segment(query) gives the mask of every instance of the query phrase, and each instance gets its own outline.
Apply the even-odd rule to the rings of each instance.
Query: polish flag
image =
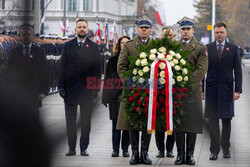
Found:
[[[162,10],[158,10],[160,11],[156,11],[155,14],[156,19],[158,23],[158,24],[162,26],[166,24],[165,12]]]
[[[97,22],[96,25],[96,31],[94,37],[94,42],[97,42],[95,43],[100,44],[102,39],[101,38],[101,32],[100,27],[100,23]]]

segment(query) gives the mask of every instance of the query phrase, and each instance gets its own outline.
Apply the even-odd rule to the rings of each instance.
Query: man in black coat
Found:
[[[81,130],[80,147],[82,156],[88,156],[87,148],[89,144],[89,137],[91,124],[91,120],[92,102],[97,95],[98,91],[98,87],[93,83],[100,78],[100,53],[98,47],[98,45],[89,40],[86,35],[88,34],[88,25],[87,21],[79,18],[76,22],[76,26],[75,30],[77,37],[70,41],[65,43],[64,48],[61,59],[59,71],[59,81],[58,85],[60,96],[64,98],[65,108],[66,121],[68,140],[69,150],[66,154],[66,156],[71,156],[76,154],[75,150],[77,138],[76,120],[77,114],[77,106],[80,105],[80,114]]]
[[[240,93],[242,93],[242,77],[241,60],[238,47],[234,45],[229,43],[225,40],[227,35],[227,30],[225,24],[221,22],[215,24],[214,29],[214,34],[216,41],[207,45],[207,50],[209,62],[208,70],[206,79],[205,102],[205,115],[209,120],[209,128],[211,140],[210,147],[210,160],[217,160],[221,145],[223,152],[223,158],[230,158],[230,154],[229,150],[230,144],[231,120],[234,115],[234,100],[238,100],[240,97]],[[221,140],[220,138],[219,119],[223,120],[222,121],[222,129]]]
[[[37,119],[39,118],[39,113],[38,109],[39,105],[39,100],[45,98],[48,92],[48,75],[47,62],[44,51],[43,49],[32,43],[34,34],[33,31],[33,27],[28,24],[23,24],[20,28],[20,39],[21,45],[18,45],[10,51],[10,53],[7,64],[7,70],[5,76],[5,87],[8,88],[9,92],[19,98],[24,105],[28,107],[34,112],[30,113]]]

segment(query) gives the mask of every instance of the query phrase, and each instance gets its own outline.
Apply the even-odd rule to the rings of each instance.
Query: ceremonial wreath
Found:
[[[180,51],[180,44],[175,41],[171,41],[165,37],[161,39],[152,39],[146,47],[142,46],[139,47],[139,55],[135,57],[130,56],[128,58],[130,62],[129,70],[124,73],[125,80],[123,87],[123,93],[121,98],[125,105],[126,118],[133,128],[147,128],[148,132],[150,133],[156,129],[165,130],[170,134],[172,133],[173,127],[179,127],[185,117],[185,113],[183,110],[183,100],[191,95],[192,84],[191,79],[192,72],[194,68],[188,63],[187,58],[189,51]]]

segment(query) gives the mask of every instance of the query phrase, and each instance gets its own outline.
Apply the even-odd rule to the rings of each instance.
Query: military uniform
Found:
[[[142,131],[141,140],[141,162],[145,164],[152,164],[152,162],[149,158],[147,153],[148,151],[149,146],[151,137],[151,135],[147,133],[146,129],[139,129],[135,129],[131,126],[126,118],[124,107],[125,103],[121,102],[119,112],[117,125],[117,129],[122,130],[129,130],[132,150],[132,154],[130,162],[131,166],[139,163],[139,131],[141,130]],[[127,79],[123,77],[123,73],[129,69],[129,61],[128,56],[138,56],[138,54],[139,46],[142,45],[146,46],[149,42],[150,41],[149,36],[146,41],[142,42],[142,40],[139,36],[139,35],[134,38],[134,39],[127,42],[126,43],[123,48],[119,56],[117,67],[118,73],[120,78],[123,79]],[[147,27],[151,29],[152,25],[149,19],[145,17],[143,17],[137,21],[137,27]]]
[[[184,119],[181,127],[175,129],[176,131],[176,140],[177,150],[178,154],[176,159],[175,164],[178,165],[185,163],[185,133],[186,135],[186,163],[190,165],[194,165],[195,163],[193,156],[195,146],[196,138],[196,133],[202,133],[202,79],[204,78],[207,71],[208,63],[208,59],[206,53],[206,47],[202,44],[198,42],[193,36],[187,44],[183,39],[180,40],[181,46],[181,50],[189,50],[190,54],[187,58],[191,66],[195,67],[195,68],[192,74],[193,87],[192,90],[192,96],[183,102],[184,106]],[[178,23],[181,29],[189,28],[193,28],[194,24],[193,20],[186,17],[182,18]]]

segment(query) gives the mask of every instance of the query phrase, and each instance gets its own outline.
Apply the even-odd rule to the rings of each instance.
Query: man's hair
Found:
[[[214,25],[214,29],[216,27],[225,27],[223,28],[227,29],[227,27],[225,23],[223,22],[218,22]]]
[[[34,29],[33,26],[27,23],[22,24],[19,28],[19,32],[24,29],[28,30],[29,29],[33,32]]]
[[[174,31],[174,29],[170,26],[164,26],[162,29],[162,33],[166,28],[166,30],[170,30],[170,29]]]
[[[88,24],[87,20],[80,18],[76,20],[76,24],[79,22],[84,22]]]

